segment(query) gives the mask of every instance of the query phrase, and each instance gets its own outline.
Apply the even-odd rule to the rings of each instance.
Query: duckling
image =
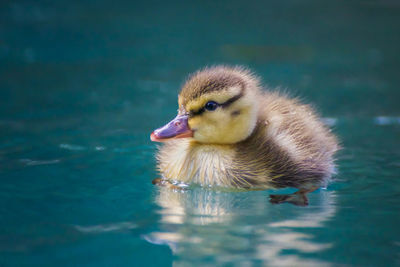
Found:
[[[296,193],[288,195],[270,195],[270,202],[275,203],[287,202],[298,205],[308,205],[306,194],[324,186],[334,172],[334,154],[339,148],[336,138],[317,116],[310,106],[301,103],[296,99],[292,99],[278,92],[262,91],[260,81],[252,72],[241,67],[215,66],[202,69],[191,75],[183,86],[178,97],[178,115],[169,123],[151,133],[151,141],[164,142],[157,155],[158,168],[162,177],[152,182],[161,185],[170,184],[169,188],[176,188],[172,185],[180,183],[253,190],[273,189],[291,187],[299,189]]]

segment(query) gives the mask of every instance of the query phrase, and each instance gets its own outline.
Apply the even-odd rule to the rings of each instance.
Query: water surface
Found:
[[[44,266],[109,266],[230,265],[308,266],[317,265],[391,266],[400,264],[400,182],[400,107],[399,44],[400,5],[393,1],[337,1],[329,3],[289,1],[284,3],[236,1],[186,3],[156,2],[59,1],[55,3],[44,1],[6,1],[0,5],[0,265],[9,266],[33,265]],[[270,88],[278,86],[314,105],[339,138],[344,148],[338,155],[338,173],[329,187],[310,194],[310,206],[270,205],[267,195],[276,191],[226,192],[196,188],[183,192],[173,192],[152,186],[151,180],[157,177],[154,156],[157,146],[149,141],[149,132],[175,116],[177,92],[187,74],[201,67],[215,63],[240,64],[250,66]]]

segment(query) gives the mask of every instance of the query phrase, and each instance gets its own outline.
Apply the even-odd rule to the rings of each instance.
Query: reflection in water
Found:
[[[304,228],[313,228],[320,227],[335,214],[334,193],[325,191],[313,194],[313,201],[312,206],[301,208],[288,205],[275,206],[270,204],[265,191],[232,193],[198,189],[182,192],[173,191],[166,188],[160,188],[156,201],[160,208],[160,230],[148,234],[143,238],[154,244],[167,244],[172,250],[175,256],[175,266],[197,263],[203,263],[206,259],[215,264],[234,263],[242,265],[257,262],[274,266],[315,265],[321,266],[330,264],[307,257],[301,257],[302,253],[315,253],[330,248],[334,244],[316,242],[313,235],[305,233]]]

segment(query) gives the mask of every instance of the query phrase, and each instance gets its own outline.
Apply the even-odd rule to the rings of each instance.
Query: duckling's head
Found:
[[[239,142],[247,138],[253,131],[257,122],[258,106],[259,84],[258,79],[253,76],[248,70],[238,67],[233,68],[222,66],[215,66],[217,67],[206,68],[191,75],[182,88],[178,100],[179,105],[178,116],[168,124],[154,131],[151,135],[152,141],[163,141],[175,138],[192,138],[199,143],[220,144],[231,144]]]

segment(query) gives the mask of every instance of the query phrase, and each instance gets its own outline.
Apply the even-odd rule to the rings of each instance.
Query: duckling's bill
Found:
[[[163,142],[171,139],[182,138],[193,137],[193,131],[189,128],[188,121],[188,115],[177,115],[174,119],[164,126],[155,130],[151,133],[150,139],[153,141],[158,142]]]

